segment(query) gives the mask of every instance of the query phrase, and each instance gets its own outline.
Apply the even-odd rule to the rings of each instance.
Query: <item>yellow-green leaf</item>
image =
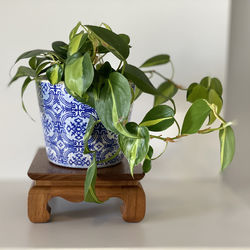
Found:
[[[88,34],[83,32],[83,31],[73,37],[70,41],[68,49],[68,56],[70,56],[78,52],[86,41],[88,37]]]
[[[69,89],[75,93],[79,96],[82,97],[84,93],[86,93],[87,90],[90,86],[93,80],[94,76],[94,71],[90,56],[88,52],[87,52],[82,56],[77,54],[77,53],[72,56],[67,60],[65,68],[65,83],[68,89]]]
[[[49,68],[47,69],[46,74],[47,77],[51,84],[56,84],[60,82],[62,78],[63,72],[62,66],[58,64],[55,64],[53,65]]]
[[[214,89],[210,89],[209,92],[208,96],[208,100],[210,104],[215,104],[217,107],[217,113],[219,114],[222,108],[223,103],[221,98],[220,97]],[[211,125],[216,119],[216,118],[213,112],[211,111],[209,115],[209,121],[208,125]]]
[[[201,127],[208,116],[211,110],[207,102],[208,101],[202,100],[204,99],[199,99],[193,103],[187,112],[182,126],[181,134],[192,134],[198,132],[198,131]]]
[[[126,78],[121,74],[117,72],[112,72],[106,82],[100,93],[99,99],[97,99],[96,104],[96,109],[97,113],[103,124],[107,129],[116,133],[120,133],[126,136],[131,137],[135,137],[129,133],[123,125],[126,121],[128,117],[130,109],[131,100],[132,96],[131,95],[130,86]]]
[[[233,158],[235,151],[235,138],[233,130],[230,126],[227,127],[219,131],[220,146],[221,164],[221,170],[223,171],[231,162]]]
[[[158,55],[150,58],[143,63],[140,67],[149,67],[159,65],[165,64],[169,62],[170,60],[170,56],[166,54],[160,54],[162,55]]]
[[[88,202],[101,203],[103,202],[101,201],[100,201],[96,195],[95,188],[96,179],[97,175],[97,168],[96,159],[96,155],[97,154],[93,153],[93,159],[91,164],[88,168],[86,175],[86,178],[84,184],[84,201]]]
[[[74,37],[78,30],[81,25],[81,24],[80,20],[76,25],[71,31],[69,35],[69,40],[70,40]]]
[[[163,82],[157,89],[160,95],[155,95],[154,103],[154,107],[155,106],[159,105],[169,100],[170,99],[177,93],[178,89],[174,83],[170,80],[166,80],[168,81]]]
[[[121,148],[122,151],[126,157],[128,161],[129,162],[131,175],[133,176],[133,173],[134,167],[144,160],[147,154],[149,146],[149,132],[147,128],[145,127],[138,126],[135,122],[130,122],[126,124],[126,129],[137,138],[130,138],[120,134],[119,137],[119,144]]]

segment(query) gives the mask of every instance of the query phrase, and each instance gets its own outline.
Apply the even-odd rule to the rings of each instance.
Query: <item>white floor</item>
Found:
[[[79,203],[71,203],[59,198],[51,199],[53,213],[51,222],[44,224],[33,224],[29,222],[26,212],[27,208],[27,194],[30,184],[28,180],[18,181],[0,182],[0,248],[47,248],[102,248],[111,247],[115,248],[142,247],[170,247],[185,247],[189,248],[196,247],[209,248],[222,247],[226,248],[233,247],[250,247],[250,204],[246,202],[229,188],[219,181],[164,181],[144,179],[143,184],[147,199],[147,211],[146,216],[142,222],[134,224],[124,222],[120,215],[120,209],[121,201],[117,199],[112,199],[102,205]]]

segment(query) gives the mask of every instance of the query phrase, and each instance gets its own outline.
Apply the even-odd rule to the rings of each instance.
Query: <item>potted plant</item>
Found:
[[[66,167],[88,168],[84,187],[85,201],[100,202],[95,193],[95,184],[97,168],[117,164],[125,156],[129,163],[132,177],[134,168],[141,162],[145,173],[150,171],[153,158],[153,149],[150,145],[150,139],[159,139],[167,144],[196,133],[203,134],[219,131],[221,158],[221,170],[225,169],[231,162],[234,154],[235,140],[231,122],[227,122],[219,115],[223,105],[222,96],[222,84],[217,78],[205,77],[198,83],[193,83],[186,89],[175,83],[173,77],[169,79],[155,70],[143,70],[159,65],[171,63],[170,56],[166,54],[154,56],[144,62],[139,68],[126,62],[131,49],[129,35],[114,33],[108,25],[104,24],[100,26],[83,25],[79,22],[71,31],[69,37],[69,43],[58,41],[52,43],[52,50],[32,50],[24,53],[17,58],[16,63],[23,59],[29,59],[29,66],[20,66],[9,85],[21,77],[25,77],[21,92],[23,110],[27,112],[23,100],[23,95],[28,85],[34,80],[37,87],[48,158],[51,162]],[[152,109],[146,112],[142,121],[138,124],[129,120],[132,104],[143,93],[154,95],[154,103]],[[182,126],[175,120],[176,108],[173,98],[178,91],[186,91],[186,99],[191,105],[185,116]],[[178,133],[173,137],[165,137],[151,133],[166,130],[173,125],[177,125]],[[111,53],[121,61],[116,67],[104,59],[107,53]],[[156,89],[151,82],[151,77],[156,74],[163,78],[163,83]],[[215,120],[219,120],[221,125],[214,128],[208,127],[213,124]],[[208,118],[207,127],[201,128]],[[171,105],[163,104],[167,102]]]

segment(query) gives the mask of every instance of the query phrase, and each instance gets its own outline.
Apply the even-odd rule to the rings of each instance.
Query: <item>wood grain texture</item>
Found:
[[[50,208],[48,205],[48,201],[52,198],[58,196],[72,202],[79,202],[84,201],[84,183],[86,170],[79,170],[62,168],[48,162],[44,149],[39,149],[34,159],[28,172],[28,174],[34,181],[30,189],[28,197],[28,216],[31,222],[37,223],[48,222],[50,219]],[[105,201],[112,197],[117,197],[123,200],[123,204],[121,208],[122,216],[123,219],[128,222],[139,222],[145,217],[146,201],[144,190],[138,180],[142,179],[144,175],[141,171],[141,167],[138,167],[137,177],[134,179],[128,177],[129,166],[124,162],[116,166],[108,168],[110,170],[102,171],[106,169],[98,169],[98,175],[101,171],[102,174],[98,176],[96,183],[96,192],[97,196],[101,201]],[[118,179],[114,178],[116,175]]]
[[[34,180],[71,180],[69,181],[76,180],[82,180],[86,175],[86,169],[77,169],[62,167],[56,165],[48,161],[46,153],[45,148],[39,148],[36,154],[27,175]],[[134,167],[134,179],[131,177],[129,165],[126,159],[124,158],[121,163],[114,166],[102,168],[98,168],[97,175],[97,180],[106,180],[104,179],[111,180],[111,179],[118,180],[141,180],[144,176],[144,174],[141,165]]]

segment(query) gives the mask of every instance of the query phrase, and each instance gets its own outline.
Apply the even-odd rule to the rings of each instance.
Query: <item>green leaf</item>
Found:
[[[138,99],[141,94],[143,93],[142,90],[140,90],[136,85],[134,88],[134,100]]]
[[[88,169],[86,174],[86,178],[84,184],[84,201],[89,202],[102,203],[102,201],[100,201],[96,195],[95,188],[96,179],[97,175],[97,168],[96,159],[96,155],[97,154],[93,153],[93,159],[91,164]]]
[[[39,75],[45,72],[47,71],[45,70],[49,69],[44,67],[48,66],[51,62],[49,61],[45,61],[47,62],[42,63],[39,65],[38,66],[36,69],[36,75]]]
[[[31,57],[29,61],[29,65],[34,71],[36,68],[36,66],[37,60],[35,56],[33,57]]]
[[[152,146],[149,146],[149,148],[145,159],[143,163],[143,167],[142,165],[143,171],[144,173],[148,173],[151,169],[151,159],[153,154],[153,150]]]
[[[111,52],[103,46],[102,45],[98,45],[100,46],[97,46],[97,52],[100,53],[105,53],[105,54],[109,52]]]
[[[25,52],[18,57],[15,62],[16,64],[19,60],[23,59],[28,58],[35,56],[37,56],[43,54],[47,54],[52,51],[48,50],[36,49],[37,50],[33,50]]]
[[[227,127],[219,131],[220,147],[221,165],[221,170],[223,171],[231,162],[233,158],[235,151],[235,138],[233,130],[230,126]]]
[[[140,124],[140,126],[146,126],[151,131],[162,131],[170,127],[174,122],[174,110],[170,107],[166,105],[159,105],[154,107],[145,115],[145,116]]]
[[[176,93],[177,93],[178,89],[174,83],[170,80],[163,82],[157,89],[160,94],[161,92],[161,95],[156,95],[154,99],[154,106],[156,106],[165,102],[172,98]]]
[[[71,41],[77,32],[81,24],[81,22],[78,22],[76,25],[71,31],[69,35],[69,40]]]
[[[125,136],[121,135],[119,135],[119,144],[121,148],[122,151],[126,157],[128,161],[129,162],[131,175],[133,176],[133,171],[134,167],[140,163],[145,158],[148,151],[149,145],[149,132],[147,128],[145,127],[138,126],[135,122],[130,122],[126,124],[126,129],[132,134],[138,137],[139,138],[129,138]]]
[[[124,34],[119,34],[119,36],[123,39],[126,44],[129,44],[130,42],[130,37],[128,35]]]
[[[70,42],[69,44],[68,51],[68,56],[70,56],[78,52],[86,41],[88,37],[88,34],[83,32],[83,31],[73,37]]]
[[[17,71],[15,75],[11,80],[8,85],[9,86],[15,81],[20,78],[23,77],[27,76],[30,77],[36,77],[36,75],[35,70],[32,69],[28,67],[24,66],[20,66]]]
[[[89,25],[86,25],[86,26],[94,35],[100,42],[100,43],[122,61],[126,60],[129,54],[129,49],[128,45],[120,36],[109,30],[101,27]]]
[[[219,79],[215,78],[213,78],[206,76],[208,77],[205,77],[201,80],[200,85],[201,85],[208,89],[213,89],[217,92],[219,96],[222,96],[223,88],[222,90],[222,85]]]
[[[219,79],[215,78],[212,78],[211,84],[210,88],[215,90],[218,94],[219,96],[223,96],[222,95],[223,90],[222,85]]]
[[[67,58],[67,54],[68,46],[65,42],[61,41],[56,41],[52,43],[52,47],[53,49],[56,53],[56,54],[65,59]]]
[[[90,86],[93,80],[94,76],[94,71],[90,56],[88,52],[87,52],[82,56],[78,54],[75,54],[69,58],[66,63],[65,70],[65,83],[68,89],[75,93],[79,96],[82,97],[84,93],[86,93],[87,90]]]
[[[129,84],[126,78],[121,74],[117,72],[112,72],[109,77],[100,93],[99,99],[97,99],[96,104],[96,109],[97,113],[103,124],[107,129],[116,133],[120,133],[126,136],[133,136],[126,129],[123,124],[127,120],[129,113],[130,109],[131,97],[131,93]]]
[[[131,81],[140,89],[144,92],[147,93],[155,95],[157,95],[159,94],[157,90],[152,84],[148,78],[143,71],[132,65],[126,64],[124,74],[127,79]]]
[[[106,61],[104,64],[102,64],[98,71],[98,73],[100,73],[103,77],[108,78],[110,73],[114,71],[111,66],[109,62]]]
[[[78,101],[82,103],[92,107],[93,108],[95,108],[95,100],[93,96],[93,94],[91,88],[91,86],[87,91],[82,97],[78,96],[75,92],[72,91],[68,88],[67,87],[65,83],[65,88],[68,93]]]
[[[100,26],[102,25],[107,29],[111,31],[112,31],[111,27],[107,24],[103,22],[102,22]]]
[[[26,114],[34,121],[34,120],[29,114],[27,111],[27,110],[24,103],[23,96],[26,89],[29,84],[32,80],[30,77],[27,77],[24,82],[21,89],[21,93],[22,107]]]
[[[188,97],[191,93],[194,87],[199,85],[197,84],[199,83],[194,83],[190,84],[187,90],[186,97],[187,100],[188,98]]]
[[[205,100],[201,99],[199,99],[193,103],[187,112],[183,123],[181,134],[192,134],[198,132],[199,128],[200,129],[211,110],[208,104]]]
[[[163,54],[159,55],[152,57],[143,63],[140,67],[149,67],[159,65],[165,64],[169,62],[170,60],[170,56],[166,54]]]
[[[62,66],[58,64],[55,64],[53,65],[47,69],[46,74],[47,77],[51,84],[56,84],[61,81],[63,73],[63,71]]]
[[[210,104],[215,104],[217,107],[217,113],[219,114],[222,108],[223,103],[220,97],[217,92],[213,89],[210,89],[209,92],[208,96],[208,100]],[[211,125],[216,119],[216,118],[213,112],[211,111],[209,115],[209,121],[208,125]]]
[[[196,100],[201,99],[207,99],[208,97],[208,91],[204,86],[200,85],[196,84],[198,85],[191,84],[188,89],[187,96],[187,101],[192,102],[190,103],[194,103]]]
[[[88,146],[88,142],[91,136],[93,131],[96,124],[100,122],[100,121],[95,118],[91,115],[90,115],[88,123],[85,134],[83,139],[84,141],[84,154],[90,153],[94,153],[90,151]]]

